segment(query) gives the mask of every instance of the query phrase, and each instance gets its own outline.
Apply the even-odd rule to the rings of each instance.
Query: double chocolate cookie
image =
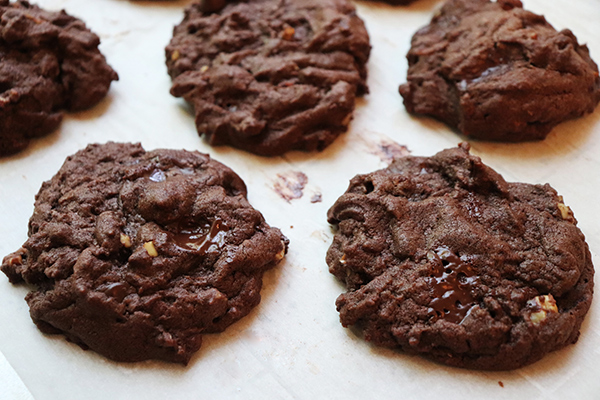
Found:
[[[171,92],[174,96],[185,98],[195,109],[197,131],[213,145],[228,144],[260,155],[275,156],[294,149],[307,151],[323,149],[346,129],[351,119],[356,97],[367,92],[365,64],[370,52],[369,38],[362,21],[356,14],[355,7],[346,0],[277,0],[221,1],[207,0],[191,4],[186,10],[182,23],[175,28],[173,38],[166,49],[167,67],[173,81]]]
[[[11,3],[7,0],[0,0],[0,156],[17,152],[26,147],[31,138],[47,134],[56,128],[62,120],[62,110],[76,111],[88,108],[100,101],[107,94],[111,81],[119,79],[117,75],[107,63],[104,57],[98,50],[99,38],[87,28],[82,21],[63,12],[48,12],[24,0]]]
[[[70,340],[114,360],[129,361],[160,359],[185,364],[200,346],[203,334],[221,331],[250,312],[259,303],[263,273],[284,258],[288,241],[278,229],[269,227],[261,214],[247,203],[245,184],[232,170],[201,153],[172,150],[144,151],[140,145],[108,143],[104,145],[92,145],[68,158],[58,173],[43,185],[36,197],[35,210],[29,224],[29,238],[20,250],[6,257],[1,268],[13,283],[24,281],[37,288],[26,296],[33,322],[45,333],[62,333]]]
[[[516,368],[539,360],[547,353],[573,343],[578,339],[580,327],[592,300],[594,271],[588,247],[570,209],[550,186],[507,182],[497,173],[470,154],[468,145],[463,144],[458,148],[445,150],[432,157],[406,157],[395,160],[388,168],[352,178],[348,191],[329,210],[328,221],[339,228],[327,255],[330,272],[347,284],[348,292],[339,296],[336,303],[343,326],[357,326],[368,340],[376,344],[426,356],[446,364],[462,367],[499,370]]]
[[[407,112],[432,116],[456,128],[469,137],[498,141],[521,141],[544,139],[554,126],[565,120],[592,112],[600,100],[600,81],[597,65],[593,62],[585,45],[579,45],[575,36],[568,30],[557,32],[543,17],[523,9],[520,0],[449,0],[427,26],[418,31],[412,39],[412,46],[407,56],[409,64],[407,83],[399,87]]]

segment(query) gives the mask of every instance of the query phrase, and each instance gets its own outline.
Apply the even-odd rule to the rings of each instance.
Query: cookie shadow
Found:
[[[579,150],[584,147],[589,140],[594,131],[600,131],[600,109],[582,117],[566,121],[554,127],[545,140],[525,142],[493,142],[472,138],[464,135],[458,131],[431,117],[416,115],[410,115],[411,119],[417,122],[426,130],[444,135],[454,132],[456,143],[469,142],[472,148],[479,153],[489,153],[506,159],[538,159],[550,157],[560,157]]]
[[[517,388],[523,385],[523,380],[534,379],[539,382],[548,382],[549,387],[554,384],[558,385],[562,375],[568,375],[569,371],[577,368],[577,344],[549,353],[540,360],[532,364],[517,369],[504,371],[466,369],[447,365],[417,354],[409,354],[400,350],[381,347],[365,341],[361,333],[355,327],[346,329],[349,341],[363,343],[354,343],[366,354],[377,359],[382,363],[396,363],[404,369],[424,375],[423,377],[415,376],[415,379],[424,379],[438,381],[451,380],[457,383],[464,382],[481,387],[486,387],[490,389]]]
[[[52,146],[60,140],[61,130],[60,125],[58,128],[46,135],[38,137],[32,138],[26,148],[16,153],[6,156],[0,156],[0,163],[7,162],[12,162],[24,159],[29,157],[45,148]],[[64,123],[64,116],[63,121]]]
[[[532,142],[510,143],[488,142],[476,140],[469,140],[473,148],[480,152],[493,153],[504,158],[522,158],[537,159],[549,157],[554,157],[558,158],[580,150],[585,147],[594,131],[600,131],[600,109],[593,113],[576,119],[563,122],[554,128],[544,140]],[[465,140],[469,139],[461,135]]]
[[[106,113],[114,101],[112,93],[109,92],[101,101],[94,106],[88,109],[74,112],[64,112],[63,122],[68,119],[82,121],[94,119],[99,117]]]

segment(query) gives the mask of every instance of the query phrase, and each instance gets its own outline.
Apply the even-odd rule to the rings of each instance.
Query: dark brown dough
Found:
[[[592,112],[600,100],[600,82],[597,65],[593,62],[585,45],[579,45],[575,36],[568,30],[557,32],[542,16],[523,10],[520,0],[500,0],[496,3],[485,0],[449,0],[427,26],[418,31],[412,39],[412,46],[407,56],[409,64],[407,83],[399,87],[407,112],[432,116],[456,128],[469,137],[497,141],[524,141],[544,139],[554,126],[565,120]]]
[[[369,38],[362,21],[356,14],[354,6],[346,0],[255,0],[251,1],[206,1],[194,3],[187,8],[182,23],[175,28],[173,38],[166,49],[167,67],[173,81],[171,92],[174,96],[185,98],[195,109],[197,131],[213,145],[228,144],[260,155],[275,156],[290,150],[322,150],[346,130],[352,116],[356,96],[366,93],[366,64],[370,51]]]
[[[114,72],[98,49],[100,39],[87,28],[82,21],[63,12],[48,12],[25,1],[20,1],[10,4],[8,0],[0,0],[0,156],[11,154],[21,150],[27,146],[31,138],[48,134],[60,124],[63,110],[77,111],[93,106],[105,96],[112,81],[118,79],[118,75]]]
[[[232,170],[204,154],[179,150],[159,150],[145,152],[140,145],[108,143],[104,145],[92,145],[68,158],[58,173],[43,185],[36,197],[35,210],[29,224],[29,238],[20,250],[6,257],[1,268],[13,283],[23,281],[37,288],[26,296],[32,319],[44,333],[62,333],[72,341],[117,361],[160,359],[185,364],[200,346],[203,334],[221,331],[250,312],[259,303],[263,272],[283,260],[288,241],[278,229],[269,227],[261,214],[247,203],[245,184]]]
[[[348,292],[339,296],[336,303],[343,326],[354,325],[361,329],[366,339],[380,345],[423,355],[449,365],[471,368],[500,370],[517,368],[540,359],[547,353],[577,341],[581,324],[592,300],[594,271],[588,247],[571,211],[551,186],[506,182],[501,176],[468,152],[468,145],[463,144],[458,148],[445,150],[432,157],[406,157],[397,159],[388,168],[353,178],[347,191],[328,212],[329,222],[339,227],[327,255],[330,272],[347,284]]]

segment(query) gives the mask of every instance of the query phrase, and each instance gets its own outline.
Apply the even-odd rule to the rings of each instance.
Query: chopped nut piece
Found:
[[[542,310],[542,311],[535,312],[530,315],[530,319],[533,324],[535,325],[539,325],[546,317],[546,312]]]
[[[293,39],[295,33],[295,29],[291,27],[286,27],[283,32],[282,34],[282,38],[285,40],[289,40]]]
[[[200,72],[203,73],[205,72],[210,68],[206,65],[205,65],[200,68]]]
[[[143,247],[145,248],[147,252],[150,256],[154,257],[158,256],[158,253],[152,241],[151,241],[144,243]]]
[[[123,245],[127,248],[130,248],[132,244],[129,236],[124,234],[121,234],[120,236],[120,240]]]
[[[538,296],[528,302],[528,305],[535,310],[530,316],[531,322],[535,325],[539,325],[546,317],[547,313],[552,312],[557,313],[558,309],[555,300],[551,294],[545,295]]]
[[[7,261],[5,258],[4,262],[6,265],[11,267],[17,265],[21,265],[23,264],[23,260],[21,255],[19,254],[13,254]]]
[[[28,14],[25,14],[24,17],[33,21],[37,24],[41,24],[43,21],[44,20],[40,19]]]
[[[572,213],[571,208],[562,203],[558,203],[558,207],[561,213],[561,215],[564,220],[571,219],[573,214]]]
[[[178,50],[176,50],[172,53],[171,58],[172,59],[170,60],[175,61],[180,57],[180,54]]]
[[[551,294],[547,295],[538,296],[535,298],[536,302],[540,305],[541,309],[548,312],[558,312],[558,309],[555,300]]]
[[[285,244],[283,248],[279,253],[276,254],[275,259],[277,261],[279,261],[283,259],[285,255]]]
[[[345,265],[346,263],[346,255],[344,254],[340,260],[339,260],[341,264]]]

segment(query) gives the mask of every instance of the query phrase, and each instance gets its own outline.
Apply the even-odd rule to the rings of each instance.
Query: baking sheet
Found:
[[[359,101],[350,130],[322,153],[290,153],[282,157],[264,158],[226,147],[211,148],[197,136],[190,113],[183,102],[170,96],[163,50],[188,1],[162,2],[133,2],[122,0],[41,0],[37,3],[48,9],[64,9],[81,18],[102,38],[101,49],[120,76],[105,101],[92,110],[68,115],[58,131],[33,143],[25,152],[0,160],[0,257],[16,250],[26,239],[27,222],[33,210],[33,199],[43,181],[52,177],[67,156],[93,142],[118,141],[140,141],[146,149],[166,147],[202,150],[237,171],[248,185],[250,202],[292,240],[286,261],[265,275],[261,304],[251,314],[219,335],[206,335],[203,346],[187,367],[152,361],[132,364],[114,363],[65,341],[61,336],[43,336],[31,322],[24,299],[28,288],[10,285],[5,277],[0,275],[0,349],[35,399],[207,399],[313,399],[372,398],[383,399],[463,399],[467,396],[490,399],[599,399],[600,302],[595,301],[583,325],[579,343],[552,354],[535,364],[512,372],[478,372],[446,367],[420,358],[370,345],[340,325],[334,303],[344,287],[329,274],[324,259],[333,234],[326,220],[326,211],[345,190],[352,176],[387,166],[390,152],[403,153],[404,147],[414,155],[431,155],[464,139],[439,122],[407,115],[396,88],[406,77],[406,55],[413,32],[428,22],[440,1],[422,0],[406,8],[366,2],[355,3],[370,32],[373,49],[369,65],[370,94]],[[510,181],[553,184],[574,212],[589,243],[595,265],[599,266],[600,226],[598,219],[600,188],[600,108],[593,114],[558,126],[544,142],[517,144],[473,142],[471,150]],[[558,29],[570,27],[600,61],[600,3],[596,0],[525,0],[526,8],[542,14]],[[308,179],[301,198],[285,200],[273,189],[280,176],[293,176],[301,171]]]

